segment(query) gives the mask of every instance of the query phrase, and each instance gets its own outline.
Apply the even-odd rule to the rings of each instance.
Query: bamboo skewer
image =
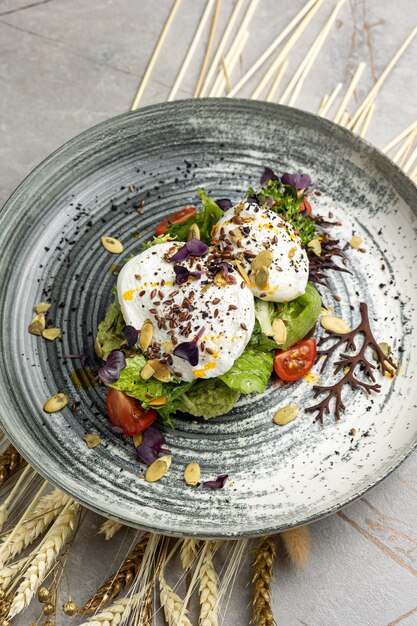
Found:
[[[417,157],[417,147],[415,147],[411,155],[405,164],[403,168],[406,173],[410,170],[414,163]]]
[[[216,0],[216,4],[213,17],[212,24],[207,45],[206,50],[196,86],[193,96],[195,98],[199,96],[200,90],[203,82],[209,59],[217,26],[218,20],[221,4],[221,0]]]
[[[339,125],[345,128],[349,120],[349,113],[346,111],[345,110],[339,122]]]
[[[172,23],[178,10],[181,0],[174,0],[174,2],[170,12],[162,30],[156,45],[149,61],[143,77],[136,94],[131,107],[132,111],[137,109],[147,85],[150,77],[155,65],[161,49],[166,38]]]
[[[218,97],[222,95],[224,90],[227,85],[226,76],[230,77],[238,61],[240,55],[249,38],[249,32],[247,31],[240,40],[236,39],[235,43],[227,56],[223,60],[223,66],[220,70],[212,89],[209,94],[210,97]]]
[[[314,44],[303,60],[293,78],[293,85],[287,87],[288,106],[294,106],[296,99],[302,88],[303,83],[311,69],[334,23],[341,8],[345,2],[345,0],[339,0],[322,30],[319,34]],[[298,72],[298,79],[294,78]]]
[[[357,110],[349,124],[348,128],[352,129],[360,117],[372,102],[373,102],[380,91],[384,82],[400,58],[412,41],[417,33],[417,25],[411,32],[397,52],[395,54],[384,70],[379,78]]]
[[[366,63],[360,63],[357,68],[353,76],[344,96],[336,113],[333,122],[338,123],[339,122],[356,87],[366,67]]]
[[[323,110],[327,103],[329,99],[329,95],[327,94],[325,94],[322,99],[320,103],[319,107],[317,110],[317,115],[321,116]]]
[[[343,84],[341,82],[336,85],[336,86],[332,93],[328,98],[326,102],[323,106],[322,111],[318,114],[322,117],[325,117],[328,111],[329,111],[337,97],[339,93],[342,88]]]
[[[215,0],[208,0],[192,40],[173,85],[166,101],[170,101],[174,100],[179,88],[188,68],[197,47],[200,41],[203,30],[210,16]]]
[[[386,153],[388,152],[405,138],[417,128],[417,120],[414,122],[408,127],[398,135],[382,148],[382,152]]]
[[[286,58],[281,65],[274,80],[268,93],[266,99],[267,103],[272,101],[277,90],[282,80],[283,76],[287,69],[289,64]]]
[[[225,61],[224,57],[222,57],[221,61],[221,65],[223,72],[227,90],[230,92],[232,88],[232,85],[230,79],[228,70]]]
[[[403,143],[399,150],[395,154],[392,160],[397,163],[402,167],[407,157],[415,138],[417,131],[417,127],[408,137]]]
[[[294,29],[301,20],[305,17],[308,12],[319,0],[309,0],[303,8],[299,12],[281,32],[265,51],[244,75],[238,82],[229,94],[230,97],[235,95],[247,82],[250,79],[272,54],[281,43]]]
[[[257,99],[261,94],[282,63],[299,39],[325,0],[318,0],[300,23],[294,32],[275,59],[251,95],[252,99]],[[229,95],[231,95],[236,91],[236,86]]]
[[[200,97],[207,96],[211,82],[215,74],[219,67],[220,61],[237,18],[243,4],[243,0],[237,0],[236,4],[233,10],[218,47],[215,53],[210,67],[209,68],[200,91]]]
[[[369,108],[366,116],[365,119],[364,123],[360,132],[360,137],[364,138],[366,134],[370,124],[375,111],[376,106],[375,103],[372,103]]]

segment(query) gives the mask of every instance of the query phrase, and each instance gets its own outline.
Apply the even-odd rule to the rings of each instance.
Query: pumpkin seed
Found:
[[[118,240],[112,237],[108,236],[104,236],[102,237],[101,238],[101,243],[104,248],[109,252],[113,254],[119,254],[123,252],[124,248],[123,244]]]
[[[272,264],[273,256],[270,250],[265,249],[258,253],[258,255],[253,259],[251,269],[254,274],[259,268],[263,266],[267,268]]]
[[[272,323],[273,337],[274,341],[278,344],[284,344],[286,340],[287,336],[287,330],[284,321],[280,318],[276,318]]]
[[[140,333],[139,338],[139,344],[142,351],[146,351],[152,341],[153,335],[153,323],[149,320],[145,320]]]
[[[188,230],[187,240],[189,241],[194,238],[200,240],[201,238],[200,234],[200,230],[197,224],[195,223],[190,226],[189,232]]]
[[[165,405],[167,400],[165,396],[159,396],[149,400],[148,405],[151,406],[156,407],[163,406]]]
[[[136,448],[142,444],[143,442],[143,433],[139,433],[139,434],[133,436],[133,444],[135,448]]]
[[[243,268],[240,262],[236,261],[235,264],[237,268],[239,273],[246,284],[250,287],[252,287],[252,284],[246,272]]]
[[[243,237],[242,231],[237,227],[230,231],[229,234],[231,238],[234,242],[236,242],[242,239]]]
[[[166,455],[154,461],[148,468],[146,472],[145,478],[147,482],[155,482],[161,479],[167,472],[171,464],[172,456]]]
[[[292,247],[289,251],[288,253],[288,257],[291,259],[293,258],[297,250],[297,248],[296,247]]]
[[[43,313],[42,313],[35,315],[35,316],[30,323],[28,327],[28,331],[32,334],[36,335],[41,336],[45,328],[45,317]]]
[[[287,424],[294,420],[297,415],[299,411],[299,405],[289,405],[278,410],[275,414],[273,418],[273,422],[278,425],[282,426]]]
[[[259,289],[263,289],[267,286],[269,278],[269,270],[264,266],[260,266],[255,275],[255,283],[257,288]]]
[[[322,252],[322,248],[320,240],[318,238],[311,240],[307,245],[307,247],[311,249],[314,253],[315,255],[320,257]]]
[[[45,313],[51,308],[51,304],[49,303],[41,302],[34,305],[34,309],[37,314],[40,314]]]
[[[61,336],[61,329],[57,327],[53,327],[55,328],[48,328],[43,331],[42,332],[42,336],[46,339],[52,341],[56,339]]]
[[[83,438],[83,439],[86,443],[89,449],[90,448],[94,448],[101,444],[102,442],[99,436],[95,434],[86,434]]]
[[[216,273],[216,274],[213,281],[216,286],[220,287],[224,287],[227,283],[224,277],[223,271],[220,271]],[[209,287],[209,285],[204,286],[207,287]],[[204,289],[204,287],[203,286],[203,291]]]
[[[63,408],[68,404],[69,399],[67,395],[61,392],[56,394],[51,397],[45,402],[43,406],[43,410],[48,413],[52,413],[60,411]]]
[[[324,315],[321,319],[321,323],[322,327],[326,329],[327,331],[332,332],[336,334],[344,334],[350,332],[350,328],[346,322],[342,319],[336,316],[328,315]]]
[[[168,368],[165,364],[160,361],[156,359],[153,359],[147,362],[154,372],[153,374],[154,378],[155,378],[161,382],[169,383],[171,379],[171,375]]]
[[[148,361],[148,362],[146,362],[144,366],[140,372],[140,376],[142,380],[146,381],[148,380],[154,375],[155,371]]]
[[[389,357],[392,351],[392,347],[386,342],[381,342],[378,344],[381,350],[386,357]],[[379,361],[378,360],[377,354],[375,350],[373,350],[373,357],[375,361]]]
[[[192,486],[196,486],[200,482],[201,472],[200,465],[196,462],[192,462],[187,465],[184,471],[184,479],[187,484]]]
[[[363,241],[363,239],[357,235],[353,235],[349,243],[350,247],[354,249],[358,249],[361,245]]]
[[[103,356],[103,353],[101,343],[100,345],[99,341],[97,337],[94,344],[94,348],[96,355],[100,358],[104,357]]]

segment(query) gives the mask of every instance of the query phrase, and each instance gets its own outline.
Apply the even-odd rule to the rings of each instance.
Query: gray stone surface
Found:
[[[0,0],[0,204],[33,166],[69,138],[101,120],[128,109],[171,4],[170,0],[42,0]],[[417,457],[415,452],[397,471],[365,497],[340,513],[312,525],[313,545],[311,561],[304,571],[293,569],[279,552],[274,587],[274,606],[278,623],[284,626],[302,624],[310,626],[384,626],[401,623],[405,626],[417,625],[417,584],[416,483]],[[331,91],[340,79],[345,85],[358,61],[367,61],[367,68],[356,94],[359,102],[413,27],[417,16],[414,0],[381,1],[347,0],[295,105],[315,112],[324,93]],[[135,538],[135,531],[124,531],[108,544],[94,534],[101,520],[89,513],[68,563],[72,594],[81,603],[122,557],[123,552]],[[379,148],[416,118],[417,81],[415,71],[417,39],[404,55],[381,91],[368,137]],[[179,11],[141,104],[164,101],[184,56],[205,3],[201,0],[183,0]],[[262,0],[249,27],[251,37],[231,78],[234,83],[304,3]],[[248,568],[241,568],[222,623],[228,626],[248,625]],[[309,49],[335,2],[328,0],[290,56],[289,76]],[[205,34],[178,96],[191,96],[204,51]],[[22,626],[39,617],[40,607],[34,603],[34,608],[13,624]],[[233,3],[223,0],[218,33],[222,31]],[[248,97],[256,83],[256,79],[241,94]],[[70,624],[70,620],[61,619],[58,624]]]

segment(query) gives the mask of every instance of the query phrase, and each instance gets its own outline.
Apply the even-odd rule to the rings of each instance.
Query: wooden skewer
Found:
[[[410,170],[414,163],[417,157],[417,147],[415,147],[411,155],[407,161],[403,168],[406,173]]]
[[[357,68],[346,91],[346,93],[342,100],[333,120],[336,124],[339,122],[355,89],[366,67],[366,63],[360,63]]]
[[[333,104],[343,86],[342,83],[338,83],[330,96],[328,97],[327,101],[323,107],[321,113],[318,114],[322,117],[325,117],[327,113]]]
[[[349,113],[346,111],[344,111],[339,123],[340,126],[345,127],[349,120]]]
[[[416,127],[417,129],[417,121],[414,122],[408,127],[382,148],[382,152],[386,153],[388,152],[399,143],[412,132],[413,132]]]
[[[287,89],[289,98],[288,103],[289,106],[294,106],[296,100],[302,88],[303,84],[323,46],[326,39],[334,23],[341,8],[345,2],[345,0],[339,0],[329,17],[322,30],[319,34],[314,44],[303,60],[298,69],[298,79],[294,81],[292,89]],[[297,71],[294,76],[295,79]]]
[[[373,101],[371,101],[366,108],[362,111],[361,115],[357,118],[356,122],[352,125],[352,119],[347,126],[350,130],[355,133],[359,133],[359,129],[362,127],[365,122],[369,109],[372,105]]]
[[[411,179],[416,180],[417,178],[417,164],[416,166],[410,174],[410,178],[413,178]]]
[[[200,97],[207,96],[211,82],[215,74],[219,67],[220,61],[237,18],[243,4],[243,0],[237,0],[236,4],[233,10],[227,25],[224,31],[212,61],[200,90]]]
[[[329,95],[327,94],[325,94],[322,99],[320,103],[319,107],[317,111],[317,115],[321,115],[323,110],[327,103],[329,99]]]
[[[360,137],[364,138],[366,134],[370,124],[375,111],[376,106],[375,103],[372,103],[369,108],[362,128],[360,132]]]
[[[409,134],[408,138],[404,141],[402,146],[400,148],[395,154],[393,158],[393,161],[399,164],[400,167],[402,167],[407,157],[415,138],[417,131],[417,127],[413,132]]]
[[[284,74],[286,71],[288,67],[288,60],[285,59],[278,70],[275,80],[274,80],[268,93],[266,99],[267,103],[272,101],[277,90],[280,84]]]
[[[226,86],[228,92],[230,92],[232,88],[232,85],[230,79],[228,70],[225,61],[224,57],[222,57],[221,61],[222,71],[223,69],[224,78]]]
[[[149,61],[143,77],[131,106],[132,111],[137,109],[150,78],[152,72],[155,65],[161,49],[174,19],[181,2],[181,0],[174,0],[171,10],[165,23],[153,52]]]
[[[190,46],[180,69],[169,94],[167,100],[170,101],[174,100],[180,85],[187,71],[189,65],[194,55],[196,49],[200,41],[202,32],[210,16],[215,0],[208,0],[193,38]]]
[[[220,10],[221,4],[221,0],[216,0],[216,4],[209,36],[203,61],[200,71],[198,79],[193,96],[196,98],[199,96],[200,91],[204,78],[213,43],[218,21]]]
[[[228,76],[230,76],[234,69],[238,61],[240,55],[249,38],[249,33],[247,30],[240,39],[236,39],[232,47],[224,60],[224,64]],[[225,75],[223,70],[221,69],[209,94],[209,97],[220,97],[223,93],[226,86]]]
[[[292,31],[308,12],[319,0],[309,0],[303,8],[299,12],[281,32],[265,51],[251,67],[241,78],[232,90],[228,95],[233,96],[240,90],[265,62],[272,54],[281,43]]]
[[[288,41],[284,46],[259,83],[253,92],[251,97],[256,100],[261,94],[271,79],[275,74],[283,61],[287,56],[311,21],[323,3],[324,0],[318,0],[308,13],[300,23]],[[235,92],[236,86],[229,95],[229,96]]]
[[[379,78],[355,113],[350,122],[348,127],[352,130],[356,123],[356,122],[363,113],[374,100],[381,89],[384,82],[400,58],[412,41],[417,33],[417,25],[408,36],[400,48],[393,57],[384,70]]]

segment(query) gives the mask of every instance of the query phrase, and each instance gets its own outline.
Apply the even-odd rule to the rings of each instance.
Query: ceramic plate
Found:
[[[313,520],[334,511],[358,497],[389,474],[412,451],[417,435],[415,334],[417,294],[412,272],[416,262],[417,190],[407,177],[376,149],[333,123],[291,108],[242,100],[214,99],[157,105],[109,120],[75,138],[49,157],[23,182],[2,210],[0,230],[1,267],[0,272],[0,410],[2,426],[16,447],[39,472],[88,507],[130,525],[179,536],[234,537],[270,533]],[[401,362],[399,374],[393,381],[381,376],[382,392],[368,397],[360,390],[344,389],[345,413],[338,423],[330,414],[321,426],[306,412],[285,427],[274,426],[271,418],[278,408],[290,404],[312,404],[312,379],[285,386],[272,380],[265,394],[243,397],[231,414],[204,423],[178,418],[166,436],[175,461],[162,481],[150,485],[138,476],[143,472],[130,441],[112,434],[105,410],[105,389],[96,386],[82,391],[74,382],[74,368],[80,364],[63,357],[89,350],[92,371],[99,365],[93,351],[94,333],[112,298],[116,278],[109,271],[119,260],[100,246],[101,235],[111,235],[124,242],[126,255],[140,251],[140,242],[151,237],[154,225],[173,211],[197,201],[196,188],[201,186],[214,197],[228,197],[237,202],[250,184],[256,185],[266,164],[279,172],[300,170],[309,173],[322,196],[313,196],[314,208],[325,215],[330,211],[343,223],[331,233],[347,242],[355,231],[363,240],[364,253],[348,249],[350,274],[331,273],[329,290],[323,289],[325,303],[353,327],[359,319],[359,302],[366,301],[377,339],[392,344],[394,357]],[[62,340],[48,342],[27,332],[35,303],[44,300],[53,303],[47,318],[64,330]],[[187,487],[182,479],[183,468],[193,459],[200,462],[204,480],[227,472],[231,480],[223,491]],[[60,390],[70,395],[72,407],[50,416],[41,411],[45,399]],[[82,440],[86,433],[98,433],[104,444],[90,451]],[[330,367],[322,377],[323,385],[334,379]],[[146,204],[142,216],[135,210],[143,199]]]

